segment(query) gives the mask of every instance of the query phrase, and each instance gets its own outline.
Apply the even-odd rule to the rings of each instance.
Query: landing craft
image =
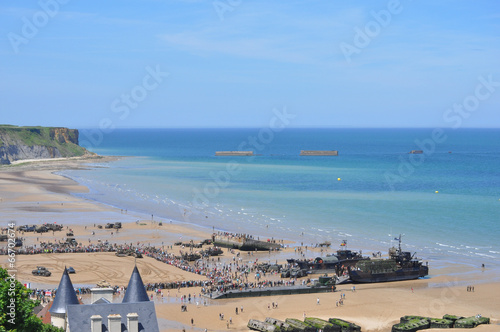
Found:
[[[389,259],[380,259],[360,261],[348,269],[351,281],[359,283],[367,283],[411,280],[416,279],[428,275],[428,266],[424,264],[415,257],[415,252],[413,255],[409,252],[402,251],[401,246],[401,235],[395,239],[399,241],[399,248],[389,248]]]

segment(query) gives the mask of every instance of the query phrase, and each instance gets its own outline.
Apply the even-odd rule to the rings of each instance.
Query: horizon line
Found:
[[[435,129],[452,130],[454,131],[462,129],[500,129],[500,126],[496,127],[485,127],[468,127],[466,126],[458,128],[447,127],[431,126],[417,126],[413,127],[407,126],[395,126],[379,127],[357,126],[291,126],[289,127],[283,128],[283,130],[288,129]],[[256,129],[265,128],[268,126],[175,126],[165,127],[143,126],[131,127],[118,127],[111,130],[132,129]],[[99,129],[98,127],[75,127],[75,129],[92,130]]]

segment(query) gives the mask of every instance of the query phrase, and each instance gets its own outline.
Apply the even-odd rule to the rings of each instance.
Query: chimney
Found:
[[[91,289],[91,303],[94,303],[100,299],[103,298],[110,302],[111,304],[113,301],[113,288],[109,287],[95,287]]]
[[[110,314],[112,315],[108,315],[108,331],[111,332],[121,332],[121,315],[117,314]]]
[[[127,326],[128,332],[139,332],[138,327],[138,314],[136,313],[131,313],[127,314]]]
[[[99,315],[94,315],[90,317],[91,321],[91,332],[102,332],[102,317]]]

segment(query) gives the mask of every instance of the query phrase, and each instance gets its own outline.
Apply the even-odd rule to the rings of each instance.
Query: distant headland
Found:
[[[79,145],[78,142],[79,133],[77,129],[71,129],[60,127],[53,127],[31,126],[23,127],[11,125],[0,125],[0,164],[10,164],[16,161],[23,160],[58,158],[65,158],[89,155],[95,155]]]

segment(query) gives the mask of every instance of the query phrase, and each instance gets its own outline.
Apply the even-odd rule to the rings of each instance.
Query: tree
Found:
[[[62,332],[63,330],[48,324],[43,324],[42,320],[33,314],[33,309],[40,304],[40,302],[31,300],[29,296],[29,291],[20,282],[15,279],[15,274],[10,276],[6,269],[0,268],[0,332],[8,331],[23,332],[37,331],[44,332]]]

